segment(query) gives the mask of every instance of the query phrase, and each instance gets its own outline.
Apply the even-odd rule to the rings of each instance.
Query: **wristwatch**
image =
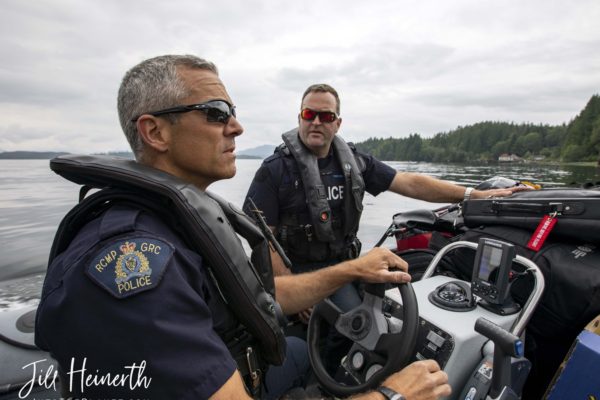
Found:
[[[463,201],[468,201],[470,199],[472,191],[475,189],[471,187],[467,187],[465,190],[464,194]]]
[[[404,396],[389,388],[385,386],[380,386],[375,390],[380,393],[388,400],[406,400]]]

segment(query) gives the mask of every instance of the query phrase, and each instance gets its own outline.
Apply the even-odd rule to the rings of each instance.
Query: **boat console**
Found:
[[[357,392],[376,385],[382,378],[381,371],[394,361],[387,360],[391,353],[385,346],[413,347],[409,357],[397,369],[413,361],[421,359],[435,359],[448,375],[453,392],[449,399],[473,400],[478,399],[518,399],[531,365],[523,356],[523,344],[520,338],[544,291],[544,279],[539,268],[530,260],[516,255],[512,245],[489,239],[483,239],[478,243],[461,241],[450,244],[437,253],[419,282],[412,283],[418,311],[415,337],[411,344],[411,322],[406,319],[407,295],[395,288],[386,290],[380,302],[373,293],[367,292],[362,305],[346,313],[335,314],[335,306],[316,307],[312,318],[317,320],[322,317],[334,324],[339,332],[355,342],[342,363],[345,373],[345,383],[332,384],[329,377],[323,377],[318,366],[314,370],[321,384],[335,395],[345,396],[355,388]],[[467,282],[443,275],[432,276],[441,259],[449,252],[461,246],[477,251],[472,280]],[[522,308],[510,297],[511,267],[513,262],[522,265],[534,278],[534,288]],[[313,366],[321,362],[313,342],[316,331],[309,326],[309,352]],[[397,340],[391,346],[387,336],[408,331],[408,340]],[[319,324],[311,319],[311,325]]]

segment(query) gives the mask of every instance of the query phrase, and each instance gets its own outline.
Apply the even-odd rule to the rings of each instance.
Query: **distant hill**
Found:
[[[236,158],[239,159],[256,159],[261,160],[265,157],[256,156],[252,155],[242,155],[236,154]]]
[[[273,154],[274,150],[276,146],[272,145],[262,145],[250,149],[238,151],[237,154],[238,158],[242,159],[245,158],[256,158],[263,159]]]
[[[0,152],[0,159],[50,159],[61,155],[70,154],[65,152],[46,152],[24,151],[10,151],[8,152]]]
[[[93,153],[96,155],[105,155],[110,156],[121,157],[131,159],[135,159],[135,158],[132,152],[128,151],[114,151],[116,152],[100,153]]]

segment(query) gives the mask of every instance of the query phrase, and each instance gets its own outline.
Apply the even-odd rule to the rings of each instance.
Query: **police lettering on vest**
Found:
[[[343,198],[344,186],[329,186],[328,189],[328,195],[327,199],[328,201],[335,200],[342,200]]]

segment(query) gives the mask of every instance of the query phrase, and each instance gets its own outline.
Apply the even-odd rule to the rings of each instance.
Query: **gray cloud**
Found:
[[[455,0],[447,3],[429,0],[419,2],[393,1],[362,3],[333,0],[316,4],[262,0],[228,0],[209,5],[195,0],[147,1],[40,0],[33,2],[3,0],[0,18],[0,50],[4,56],[0,69],[0,104],[3,108],[3,118],[0,122],[0,150],[62,150],[78,152],[122,150],[127,148],[116,117],[116,94],[121,77],[128,68],[146,58],[165,53],[193,53],[215,61],[236,104],[246,133],[238,139],[238,148],[278,142],[280,133],[295,125],[301,93],[310,83],[329,82],[338,89],[342,98],[342,134],[355,142],[371,136],[403,136],[416,132],[426,136],[483,120],[500,120],[551,123],[567,122],[577,114],[592,94],[600,92],[600,2],[588,0],[566,3],[558,0],[504,1]]]

